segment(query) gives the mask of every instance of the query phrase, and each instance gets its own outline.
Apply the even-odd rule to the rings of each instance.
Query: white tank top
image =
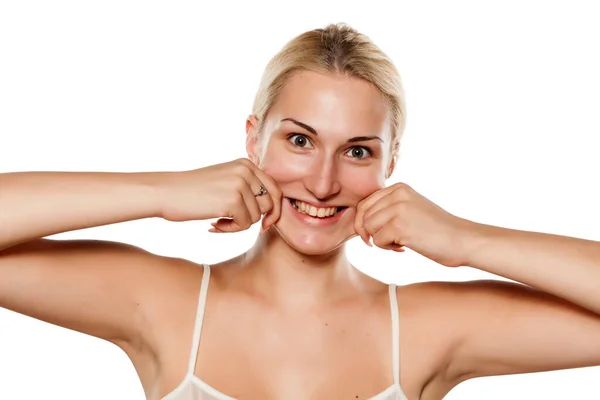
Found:
[[[179,385],[171,392],[165,396],[162,400],[236,400],[236,399],[218,391],[206,383],[194,374],[201,333],[206,300],[210,275],[210,266],[204,264],[204,271],[202,283],[199,295],[198,305],[192,345],[187,374]],[[389,285],[389,291],[392,325],[392,351],[394,383],[386,389],[367,400],[408,400],[400,386],[399,379],[400,374],[399,367],[399,319],[395,285]]]

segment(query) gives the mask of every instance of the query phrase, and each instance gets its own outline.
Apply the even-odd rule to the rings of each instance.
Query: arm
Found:
[[[164,173],[43,172],[19,172],[0,174],[0,250],[35,239],[68,231],[150,217],[160,217],[160,207],[157,199],[156,180]]]
[[[89,334],[114,342],[132,340],[137,331],[146,294],[141,292],[144,285],[130,285],[133,280],[149,279],[160,262],[160,258],[135,247],[119,243],[95,241],[64,241],[39,239],[44,236],[71,230],[159,215],[158,201],[153,183],[157,175],[147,174],[35,172],[0,174],[0,306],[41,320]]]
[[[123,243],[93,240],[59,240],[37,239],[0,251],[0,306],[7,309],[53,324],[97,337],[113,343],[127,351],[141,344],[142,333],[148,331],[151,313],[156,312],[156,304],[151,304],[155,288],[167,282],[167,271],[172,263],[166,263],[167,259]]]
[[[240,160],[195,170],[179,172],[134,173],[33,172],[0,174],[0,306],[55,324],[115,342],[126,343],[142,332],[153,333],[146,324],[163,320],[160,311],[165,305],[153,300],[156,288],[164,289],[169,280],[174,283],[172,270],[178,265],[187,265],[184,260],[169,260],[121,243],[94,241],[63,241],[40,239],[45,236],[67,231],[149,217],[160,217],[172,221],[200,220],[229,216],[219,226],[233,231],[245,229],[261,219],[263,213],[269,213],[263,220],[277,221],[281,205],[281,193],[272,179],[247,160]],[[264,184],[269,196],[254,197],[255,189]]]
[[[467,265],[524,283],[530,287],[516,283],[496,281],[478,281],[443,285],[444,307],[454,317],[449,323],[453,329],[448,342],[452,346],[448,377],[456,383],[474,377],[546,371],[600,365],[600,243],[568,237],[507,229],[485,225],[477,225],[471,232],[475,233]]]
[[[596,313],[600,314],[600,242],[550,234],[516,230],[481,224],[476,224],[472,231],[473,235],[471,249],[468,253],[468,266],[492,273],[534,287],[562,298]]]
[[[439,350],[436,355],[435,378],[447,388],[471,377],[531,372],[600,365],[600,243],[568,237],[508,229],[475,223],[452,215],[402,182],[375,192],[357,206],[355,229],[366,240],[370,234],[376,246],[399,251],[405,246],[432,260],[449,267],[470,266],[523,283],[477,281],[461,283],[444,283],[430,282],[416,285],[424,290],[421,303],[425,304],[423,313],[435,328],[435,337]]]

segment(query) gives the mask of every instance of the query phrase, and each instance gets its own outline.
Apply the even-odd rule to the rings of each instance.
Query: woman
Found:
[[[398,74],[389,59],[364,36],[343,25],[307,32],[291,41],[267,66],[247,125],[247,158],[192,171],[149,173],[16,173],[0,175],[0,306],[107,340],[124,349],[136,368],[148,399],[197,399],[266,398],[440,399],[460,382],[475,377],[600,365],[600,245],[596,242],[482,225],[450,214],[403,183],[385,187],[385,181],[393,171],[405,120],[404,103]],[[122,243],[91,241],[60,241],[41,239],[50,234],[148,217],[182,221],[218,218],[211,231],[217,233],[242,231],[260,220],[263,228],[254,246],[243,254],[213,266],[199,266],[187,260],[161,257]],[[356,235],[380,248],[401,252],[407,247],[447,267],[470,266],[526,284],[480,281],[462,283],[428,282],[401,287],[389,286],[358,272],[344,256],[344,241]]]

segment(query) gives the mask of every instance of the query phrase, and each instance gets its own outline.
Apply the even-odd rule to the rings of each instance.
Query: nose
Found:
[[[337,195],[341,190],[341,184],[339,181],[337,167],[333,157],[323,157],[325,156],[315,159],[304,181],[305,188],[318,200],[325,201]]]

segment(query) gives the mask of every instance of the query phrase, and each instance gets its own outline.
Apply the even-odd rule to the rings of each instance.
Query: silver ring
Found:
[[[263,195],[267,193],[267,191],[263,185],[262,184],[259,188],[258,193],[255,194],[255,197],[258,197]]]

